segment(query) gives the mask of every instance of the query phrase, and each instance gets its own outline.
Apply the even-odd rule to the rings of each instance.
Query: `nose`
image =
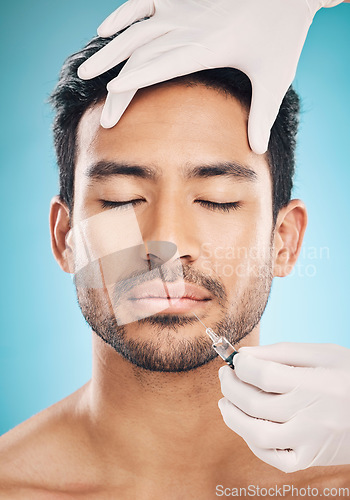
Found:
[[[178,196],[167,196],[150,207],[145,212],[139,222],[142,236],[147,248],[148,256],[151,259],[169,260],[169,256],[173,251],[176,244],[178,255],[184,263],[191,263],[198,259],[200,254],[200,245],[199,236],[196,229],[195,221],[191,218],[189,209],[185,203],[181,202]]]

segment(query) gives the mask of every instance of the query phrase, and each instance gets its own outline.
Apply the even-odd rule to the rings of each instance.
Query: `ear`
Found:
[[[276,223],[274,241],[275,255],[274,276],[283,277],[287,276],[292,270],[299,256],[303,239],[307,224],[307,212],[304,204],[301,200],[295,199],[290,201],[288,205],[282,208],[279,212]]]
[[[66,204],[62,202],[58,195],[51,199],[49,220],[51,240],[51,246],[54,257],[60,266],[62,270],[68,273],[72,271],[69,270],[66,242],[66,236],[70,229],[71,229],[69,217],[69,210]]]

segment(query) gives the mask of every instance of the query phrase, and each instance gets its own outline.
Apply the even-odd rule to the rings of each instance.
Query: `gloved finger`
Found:
[[[298,460],[297,453],[292,449],[287,450],[277,449],[263,449],[247,444],[251,450],[259,459],[268,464],[286,473],[294,472],[301,469],[298,464]]]
[[[136,51],[138,47],[143,46],[164,33],[165,26],[159,23],[154,23],[149,19],[139,24],[135,24],[115,38],[84,62],[78,69],[78,76],[83,79],[89,79],[107,71],[128,58]]]
[[[222,366],[219,371],[219,375],[221,384],[221,390],[224,396],[233,404],[249,416],[253,417],[281,423],[286,422],[292,418],[300,409],[300,404],[296,404],[295,398],[291,397],[291,393],[280,394],[265,392],[252,385],[245,383],[238,378],[235,372],[227,366]]]
[[[230,429],[242,437],[248,444],[262,449],[269,448],[287,449],[291,447],[289,428],[288,423],[277,423],[265,420],[254,418],[247,415],[234,405],[226,398],[219,399],[218,405],[225,423]]]
[[[255,357],[297,367],[335,367],[340,368],[339,363],[346,357],[346,367],[350,361],[350,351],[343,347],[335,344],[327,343],[318,343],[320,344],[310,343],[282,342],[263,346],[241,347],[238,352],[250,354]]]
[[[166,35],[163,36],[145,46],[140,48],[131,56],[118,77],[111,81],[108,85],[108,89],[112,92],[123,92],[132,88],[141,88],[184,75],[211,67],[204,62],[203,51],[207,50],[199,45],[192,45],[178,46],[174,40],[174,47],[169,46],[169,42],[164,43]]]
[[[300,434],[297,439],[292,439],[293,443],[291,442],[290,448],[286,449],[272,448],[262,448],[258,447],[253,444],[247,443],[249,447],[258,458],[284,472],[289,473],[305,469],[313,465],[314,458],[318,455],[318,451],[313,442],[310,442],[310,433],[312,436],[312,431],[303,429],[302,428]],[[294,436],[297,430],[295,428],[291,431]]]
[[[100,122],[102,127],[106,128],[110,128],[114,126],[119,120],[128,106],[138,89],[133,89],[122,93],[114,94],[108,93],[107,98],[102,111]]]
[[[98,28],[97,31],[98,35],[102,37],[108,37],[129,26],[134,22],[146,17],[154,15],[154,4],[153,0],[129,0],[123,4],[105,19]]]
[[[266,392],[279,393],[285,393],[291,391],[301,383],[305,374],[305,369],[286,365],[258,358],[239,350],[239,354],[234,357],[235,372],[238,378],[242,381],[257,387]]]
[[[264,154],[267,150],[270,136],[270,132],[278,113],[283,97],[287,90],[287,88],[283,88],[283,92],[279,95],[272,95],[270,89],[266,89],[262,82],[252,82],[252,97],[248,122],[248,136],[251,149],[257,154]]]

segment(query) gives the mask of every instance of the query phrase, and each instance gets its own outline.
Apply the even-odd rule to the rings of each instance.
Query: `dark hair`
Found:
[[[112,69],[99,76],[87,81],[81,80],[77,75],[77,67],[119,34],[112,37],[106,38],[95,37],[81,50],[67,58],[62,67],[58,83],[50,97],[50,101],[56,112],[53,125],[54,141],[59,169],[60,189],[60,197],[67,205],[71,213],[73,207],[74,181],[77,131],[79,122],[85,111],[90,107],[102,101],[107,95],[106,84],[118,75],[126,61],[122,62]],[[290,87],[284,98],[271,132],[267,155],[272,181],[273,218],[274,222],[280,209],[290,201],[295,167],[295,149],[299,110],[299,98],[295,91]],[[249,111],[252,91],[250,79],[239,70],[230,67],[204,70],[170,80],[170,82],[192,85],[201,84],[233,96]]]

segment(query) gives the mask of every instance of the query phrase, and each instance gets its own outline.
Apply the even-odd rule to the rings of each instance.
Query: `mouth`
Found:
[[[166,283],[159,280],[155,280],[135,287],[128,298],[137,309],[145,309],[149,312],[153,310],[156,312],[169,313],[183,313],[191,311],[195,309],[206,307],[212,299],[211,295],[206,291],[194,285],[186,283]]]

